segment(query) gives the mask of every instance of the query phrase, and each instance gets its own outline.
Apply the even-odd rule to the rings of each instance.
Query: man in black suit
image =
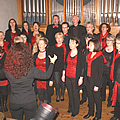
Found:
[[[79,38],[81,43],[80,42],[80,46],[81,50],[84,46],[86,46],[85,42],[83,38],[83,35],[87,33],[86,30],[87,29],[83,26],[78,24],[80,23],[80,21],[78,16],[73,16],[72,20],[73,24],[70,28],[69,31],[69,33],[73,36],[75,36]]]
[[[59,16],[58,15],[54,15],[53,18],[53,24],[47,26],[46,34],[46,38],[47,37],[49,41],[49,45],[51,46],[56,44],[55,35],[57,32],[62,32],[62,28],[60,24],[59,23]]]
[[[64,39],[63,43],[67,43],[65,44],[69,46],[69,38],[72,37],[70,33],[69,32],[69,23],[67,22],[63,22],[62,25],[62,31],[64,35]]]

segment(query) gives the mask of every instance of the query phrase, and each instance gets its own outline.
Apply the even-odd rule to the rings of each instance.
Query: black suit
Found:
[[[52,46],[56,44],[55,35],[57,32],[62,32],[62,27],[59,23],[58,25],[58,29],[57,27],[53,28],[53,25],[55,24],[50,24],[52,25],[48,25],[47,28],[46,33],[46,37],[47,37],[49,41],[49,45]]]
[[[86,28],[84,26],[80,25],[79,24],[76,28],[74,25],[72,25],[69,30],[69,33],[73,36],[75,36],[79,38],[80,40],[80,48],[84,48],[82,47],[86,46],[85,41],[83,38],[83,37],[87,32],[86,33]],[[76,30],[74,34],[74,31],[76,29],[78,30]]]

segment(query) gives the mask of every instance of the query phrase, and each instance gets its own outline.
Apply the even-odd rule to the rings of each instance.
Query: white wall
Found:
[[[15,0],[0,0],[0,31],[4,31],[4,33],[7,28],[8,30],[8,23],[9,19],[14,18],[18,24],[17,8],[17,1]]]

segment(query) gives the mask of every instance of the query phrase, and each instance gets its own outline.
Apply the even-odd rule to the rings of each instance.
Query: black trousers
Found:
[[[95,91],[90,89],[89,84],[86,86],[87,90],[88,100],[89,106],[89,110],[88,114],[90,115],[94,115],[94,101],[96,104],[96,115],[95,115],[99,120],[101,118],[102,106],[102,102],[100,96],[100,88],[96,93]]]
[[[114,109],[114,113],[115,111],[114,115],[115,117],[120,119],[120,101],[119,103],[117,100],[116,105]]]
[[[106,85],[110,86],[109,87],[109,95],[107,101],[110,102],[111,102],[112,92],[113,88],[113,84],[111,79],[110,81],[109,74],[103,74],[102,88],[102,93],[101,94],[102,100],[105,100],[106,98]]]
[[[19,104],[9,103],[9,106],[12,118],[15,119],[19,120],[23,120],[23,112],[25,115],[25,120],[30,120],[30,119],[35,117],[37,106],[36,101],[26,104]]]
[[[65,84],[66,83],[62,82],[61,78],[62,76],[62,72],[55,72],[54,75],[55,83],[56,95],[59,96],[60,94],[60,88],[61,90],[61,96],[64,96],[65,88]]]
[[[44,102],[45,99],[47,102],[47,89],[38,89],[37,92],[38,90],[38,95],[40,102]]]
[[[86,87],[87,86],[83,85],[82,92],[82,101],[86,101],[87,99],[87,92]]]
[[[74,83],[76,83],[75,79],[70,78],[66,77],[66,84],[68,92],[69,100],[69,106],[68,110],[72,112],[73,115],[77,115],[79,113],[80,101],[80,96],[79,89],[76,89],[76,84]]]

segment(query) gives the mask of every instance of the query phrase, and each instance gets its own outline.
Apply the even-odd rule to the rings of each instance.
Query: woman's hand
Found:
[[[62,75],[62,79],[61,77],[63,83],[64,81],[65,83],[65,75]]]
[[[50,87],[53,86],[53,81],[49,81],[49,85]]]
[[[83,77],[80,77],[78,81],[78,86],[82,85],[83,81]]]
[[[94,85],[94,90],[96,93],[99,89],[99,87],[95,86]]]
[[[61,80],[62,78],[62,82],[65,82],[65,70],[63,70]]]
[[[54,64],[57,59],[57,55],[56,57],[55,53],[53,59],[49,54],[48,56],[50,59],[50,63],[53,63]]]

